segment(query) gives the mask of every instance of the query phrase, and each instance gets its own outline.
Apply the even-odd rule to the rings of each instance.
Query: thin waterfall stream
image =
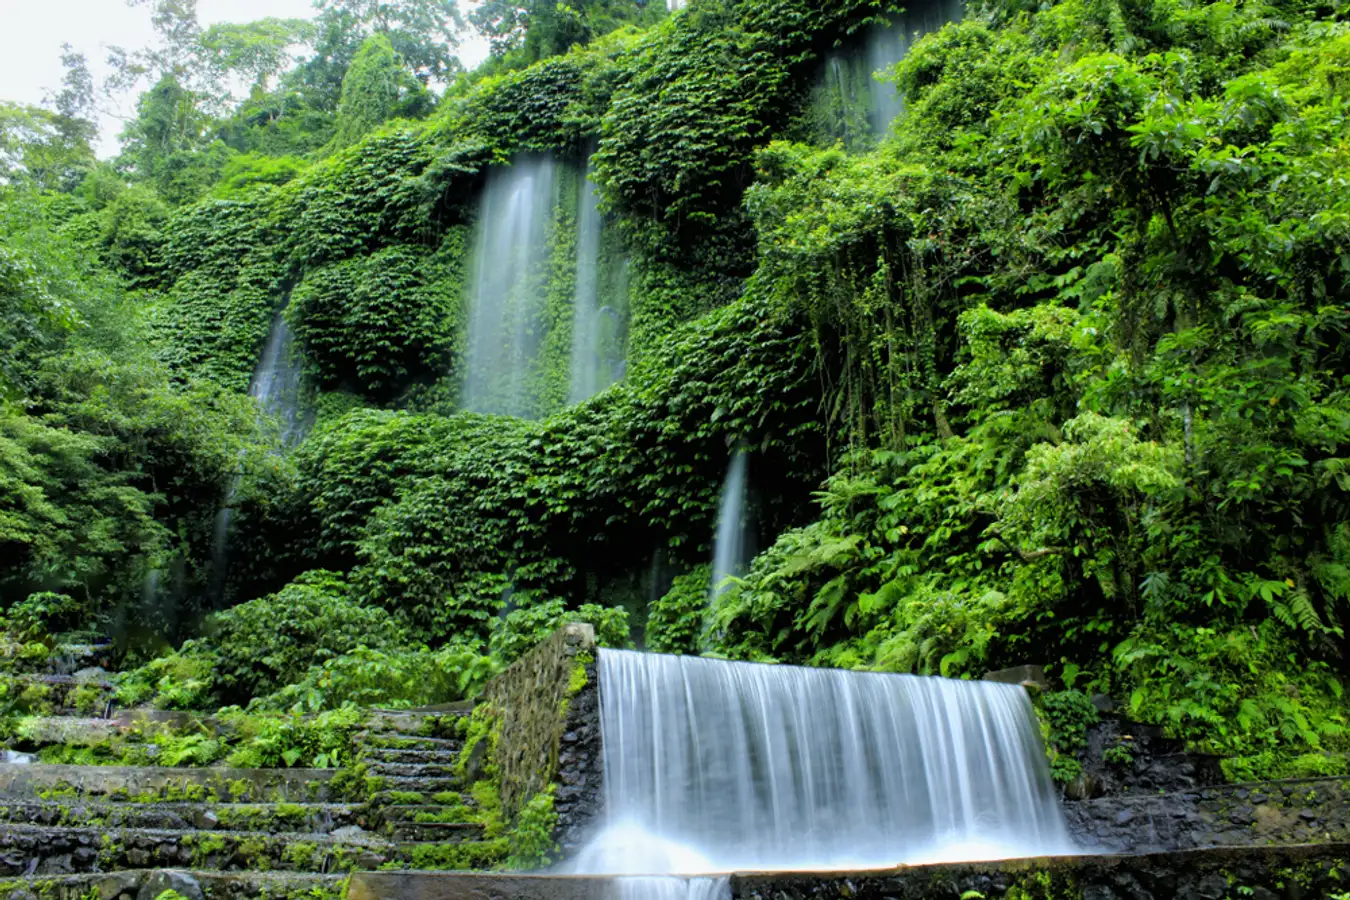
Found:
[[[540,398],[535,395],[535,373],[543,334],[548,254],[548,231],[556,203],[557,164],[550,155],[518,158],[510,167],[491,170],[480,202],[473,257],[473,277],[469,305],[467,352],[461,404],[465,410],[532,418],[538,413]]]
[[[673,878],[743,871],[870,869],[928,862],[982,860],[1076,852],[1058,805],[1034,712],[1024,689],[999,683],[736,662],[600,649],[598,664],[607,826],[577,858],[575,871],[667,878],[634,880],[619,890],[627,897],[719,896],[705,881]]]

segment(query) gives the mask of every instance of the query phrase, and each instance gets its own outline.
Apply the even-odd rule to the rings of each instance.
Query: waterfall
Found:
[[[746,518],[748,493],[748,453],[743,449],[737,449],[732,455],[721,491],[715,537],[710,596],[714,599],[724,588],[724,582],[730,576],[742,574],[747,563],[749,544]]]
[[[589,180],[589,166],[582,184],[578,218],[577,249],[569,394],[569,402],[576,403],[585,400],[607,385],[600,383],[601,318],[602,314],[599,303],[599,274],[602,219],[598,207],[598,202],[593,183]]]
[[[979,860],[1075,852],[1059,808],[1034,713],[1024,688],[990,682],[757,664],[600,649],[598,663],[607,827],[578,857],[576,869],[587,872],[701,875],[750,870],[838,870],[888,867],[925,862]]]
[[[491,170],[480,202],[473,259],[473,276],[469,305],[467,348],[461,407],[470,411],[530,417],[536,414],[540,398],[534,396],[534,373],[543,336],[548,255],[548,235],[555,204],[556,165],[550,156],[522,157],[507,168]]]
[[[919,38],[961,18],[964,9],[962,0],[926,0],[923,4],[912,6],[904,13],[894,16],[889,26],[870,28],[859,45],[827,54],[811,103],[812,127],[818,139],[830,143],[840,139],[849,148],[866,149],[886,134],[892,123],[903,112],[903,102],[894,85],[877,79],[906,56],[912,46]]]
[[[275,317],[262,355],[251,380],[249,392],[268,413],[276,417],[281,423],[281,437],[284,445],[293,446],[302,439],[312,424],[301,402],[303,372],[290,328],[281,310]]]
[[[964,9],[963,0],[929,0],[925,3],[914,5],[898,16],[889,28],[871,30],[866,40],[865,55],[866,64],[872,76],[869,80],[871,123],[874,136],[882,137],[903,110],[903,101],[893,84],[880,81],[876,76],[902,60],[916,41],[925,35],[941,29],[945,24],[961,20]]]
[[[303,373],[300,355],[291,330],[285,318],[283,305],[274,318],[263,351],[250,381],[249,394],[266,412],[279,420],[281,428],[280,436],[283,446],[291,447],[301,442],[313,423],[311,412],[302,401]],[[240,480],[236,474],[230,481],[224,499],[213,520],[212,569],[211,594],[217,598],[223,596],[229,564],[229,536],[233,510],[232,505]]]

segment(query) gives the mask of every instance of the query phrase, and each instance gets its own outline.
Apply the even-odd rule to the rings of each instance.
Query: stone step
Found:
[[[119,725],[115,719],[71,716],[30,716],[23,719],[14,742],[27,747],[35,746],[64,745],[86,747],[104,743],[124,733],[127,729]]]
[[[394,733],[417,737],[422,736],[444,738],[453,736],[459,719],[466,713],[430,713],[419,711],[396,711],[376,710],[371,712],[368,729],[374,733]]]
[[[226,872],[207,870],[147,870],[12,879],[0,887],[0,900],[31,900],[34,896],[49,900],[88,900],[92,896],[105,900],[136,900],[144,887],[148,897],[156,897],[165,890],[172,888],[185,895],[195,896],[194,886],[212,900],[289,900],[294,897],[309,900],[340,900],[347,876],[342,874],[267,872]]]
[[[380,775],[381,780],[378,793],[398,792],[407,793],[417,793],[428,797],[439,792],[458,791],[462,789],[461,779],[455,777],[421,777]]]
[[[382,822],[391,823],[415,822],[417,818],[421,817],[442,815],[457,807],[471,813],[478,808],[471,798],[465,797],[460,803],[444,803],[426,802],[419,804],[397,804],[380,807],[378,813]]]
[[[402,842],[395,845],[397,857],[407,869],[425,871],[446,870],[450,871],[487,870],[499,867],[504,861],[508,853],[507,841],[503,838],[489,840],[465,841],[457,843],[431,842]]]
[[[55,799],[79,797],[90,799],[153,801],[215,801],[260,803],[282,801],[318,803],[334,799],[330,783],[338,771],[331,769],[237,769],[221,767],[193,768],[12,764],[0,764],[0,802],[21,799]]]
[[[457,779],[457,775],[452,764],[440,763],[400,763],[376,761],[367,766],[367,774],[371,776],[381,776],[389,778],[399,778],[424,780],[429,779]]]
[[[21,674],[17,675],[0,675],[0,689],[4,690],[18,712],[31,715],[50,715],[65,711],[72,711],[76,714],[92,717],[102,717],[109,711],[115,687],[112,683],[99,679],[77,678],[71,675],[41,674]]]
[[[398,733],[383,733],[366,731],[357,735],[356,742],[369,749],[438,751],[460,752],[463,743],[461,738],[441,738],[414,736]]]
[[[329,872],[375,868],[400,858],[394,844],[368,833],[356,840],[314,834],[152,829],[77,828],[10,824],[0,825],[0,876],[58,875],[127,869],[195,867],[223,871],[266,871]]]
[[[398,823],[387,823],[383,833],[396,842],[407,843],[425,842],[454,844],[483,841],[484,827],[475,823],[420,822],[405,821]]]
[[[458,759],[460,752],[458,747],[442,749],[407,749],[381,748],[367,749],[364,754],[364,760],[375,763],[437,765],[452,766]]]
[[[146,803],[38,800],[0,803],[0,822],[48,826],[185,830],[184,829],[242,831],[293,832],[324,834],[358,825],[357,807],[349,804],[318,804]]]

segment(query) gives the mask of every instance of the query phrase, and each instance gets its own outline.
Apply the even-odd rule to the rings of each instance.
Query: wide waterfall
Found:
[[[738,448],[733,453],[721,491],[714,543],[714,554],[711,579],[711,596],[715,598],[724,588],[726,579],[734,575],[742,574],[749,556],[746,518],[748,502],[748,452]]]
[[[1053,788],[1032,705],[1023,688],[990,682],[756,664],[601,649],[598,664],[607,827],[581,854],[575,868],[584,872],[693,875],[734,871],[875,868],[935,861],[980,860],[1074,852]]]
[[[262,356],[253,374],[249,392],[267,412],[277,418],[281,424],[281,437],[284,445],[292,446],[302,440],[311,424],[309,415],[302,402],[302,386],[303,374],[298,351],[295,346],[292,332],[282,312],[278,312],[274,320]]]
[[[518,158],[510,167],[491,170],[480,203],[474,253],[461,407],[470,411],[532,417],[538,414],[541,398],[536,395],[538,356],[546,326],[545,317],[549,254],[548,239],[557,200],[557,163],[548,155]]]

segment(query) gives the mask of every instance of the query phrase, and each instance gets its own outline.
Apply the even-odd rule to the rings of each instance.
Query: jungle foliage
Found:
[[[590,620],[609,645],[626,645],[632,624],[652,650],[962,677],[1029,660],[1049,663],[1070,696],[1111,695],[1133,716],[1225,756],[1231,778],[1346,772],[1350,738],[1342,695],[1350,605],[1350,362],[1348,358],[1350,29],[1343,6],[1297,0],[1067,0],[1042,6],[987,0],[920,42],[890,74],[906,109],[883,138],[862,147],[813,143],[823,55],[854,44],[897,6],[878,0],[695,0],[675,15],[629,3],[483,4],[476,15],[495,57],[436,94],[424,85],[454,68],[397,23],[362,19],[362,4],[326,3],[311,55],[263,79],[249,98],[217,110],[170,71],[148,88],[122,160],[92,164],[67,113],[4,109],[0,165],[0,593],[18,622],[55,594],[79,599],[82,622],[172,641],[174,650],[137,643],[127,696],[169,707],[319,711],[352,704],[423,704],[466,696],[561,620]],[[603,209],[633,258],[627,378],[595,397],[534,422],[455,412],[475,203],[488,171],[528,152],[590,164]],[[304,351],[318,424],[291,450],[246,395],[255,364],[280,313]],[[762,553],[710,605],[708,563],[720,481],[736,446],[752,452]]]

